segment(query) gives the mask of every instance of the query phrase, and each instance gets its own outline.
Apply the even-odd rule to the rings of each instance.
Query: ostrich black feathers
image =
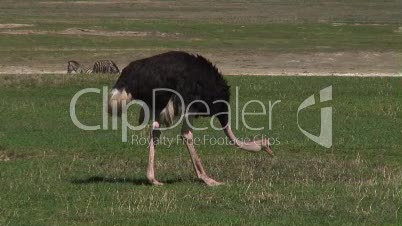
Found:
[[[218,116],[222,124],[226,125],[228,115],[218,113],[223,113],[228,112],[228,105],[230,97],[230,91],[226,81],[216,67],[210,61],[199,55],[192,55],[188,53],[179,51],[173,51],[132,62],[123,69],[119,78],[113,88],[120,91],[124,90],[134,99],[144,101],[152,110],[153,100],[153,90],[159,88],[166,88],[174,90],[180,94],[186,108],[192,102],[188,112],[193,113],[207,113],[206,104],[210,110],[209,115],[201,115],[203,116],[209,116],[219,114]],[[155,113],[158,114],[167,106],[169,100],[173,100],[175,108],[181,104],[179,99],[174,93],[165,91],[158,91],[155,96]],[[205,104],[198,102],[192,101],[203,101]],[[218,101],[224,101],[225,103]]]

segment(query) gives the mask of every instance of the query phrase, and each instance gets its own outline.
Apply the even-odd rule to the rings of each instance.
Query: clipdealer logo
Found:
[[[108,95],[108,87],[104,86],[103,89],[95,88],[88,88],[78,91],[72,98],[70,104],[70,117],[73,123],[79,128],[83,130],[109,130],[109,116],[106,111]],[[325,107],[321,108],[320,134],[316,135],[312,134],[304,129],[300,126],[299,116],[304,108],[305,109],[316,104],[315,95],[313,94],[304,100],[299,106],[297,110],[297,125],[299,130],[308,138],[318,144],[326,148],[332,147],[333,134],[332,127],[332,119],[333,107]],[[239,111],[239,88],[236,86],[235,105],[235,119],[236,129],[238,129],[239,121],[241,121],[244,127],[252,131],[262,131],[266,127],[260,127],[256,128],[252,127],[247,124],[245,116],[250,115],[268,115],[269,122],[268,129],[272,131],[273,123],[273,110],[275,106],[282,102],[281,100],[269,101],[268,110],[265,104],[259,100],[251,100],[244,104],[242,109]],[[133,100],[132,102],[126,105],[121,118],[122,142],[128,142],[127,135],[128,130],[136,131],[144,129],[151,118],[149,108],[144,102],[137,100]],[[84,123],[80,122],[76,114],[76,105],[80,97],[88,93],[93,93],[102,94],[104,111],[102,115],[102,125],[85,125]],[[132,105],[138,105],[147,110],[146,111],[145,119],[141,125],[135,126],[131,125],[128,120],[126,115],[127,109]],[[332,85],[320,90],[319,103],[330,101],[332,100]],[[112,116],[112,130],[118,130],[118,120],[116,116]],[[254,111],[248,112],[247,107],[252,104],[254,104],[262,109],[258,112]],[[180,119],[176,122],[174,126],[179,125],[182,120],[187,117],[180,116]],[[213,124],[213,118],[212,116],[210,124],[212,129],[221,129],[215,127]],[[273,141],[269,141],[278,144],[280,143],[278,136]],[[207,128],[197,128],[193,127],[194,130],[204,130]],[[181,97],[178,93],[173,90],[168,90]],[[231,115],[230,107],[227,115]],[[186,114],[185,110],[183,113]],[[212,144],[211,140],[209,143]]]

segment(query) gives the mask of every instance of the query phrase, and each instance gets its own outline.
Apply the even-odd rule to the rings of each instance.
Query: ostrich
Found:
[[[230,96],[229,87],[223,77],[212,63],[200,55],[192,55],[188,53],[179,51],[172,51],[132,62],[123,69],[120,76],[110,92],[108,103],[108,111],[111,115],[114,112],[121,113],[123,104],[135,100],[141,100],[149,106],[153,106],[153,89],[160,88],[168,88],[176,91],[182,96],[185,108],[193,101],[187,112],[188,120],[184,120],[181,131],[182,138],[189,152],[198,178],[210,186],[223,184],[208,176],[202,165],[201,160],[193,144],[193,133],[190,125],[193,119],[199,116],[216,116],[221,124],[222,128],[232,144],[241,149],[252,152],[257,152],[263,150],[272,156],[272,151],[270,145],[269,140],[265,139],[249,142],[244,142],[237,139],[232,131],[229,123],[228,106]],[[153,112],[156,116],[151,125],[149,151],[149,159],[147,173],[147,177],[150,183],[154,185],[163,185],[155,178],[155,151],[156,141],[159,137],[161,124],[170,125],[175,117],[178,117],[181,113],[176,94],[164,92],[156,94]],[[210,108],[209,114],[196,115],[194,114],[207,112],[206,105]],[[144,119],[143,112],[141,111],[140,118],[140,122]],[[193,103],[198,100],[204,101],[204,103]]]

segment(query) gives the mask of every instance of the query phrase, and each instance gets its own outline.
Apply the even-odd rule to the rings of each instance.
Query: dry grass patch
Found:
[[[10,23],[8,24],[0,24],[0,29],[11,29],[15,28],[30,27],[35,26],[32,24],[22,24]]]
[[[91,29],[73,28],[70,28],[60,31],[32,30],[8,30],[0,31],[0,34],[21,35],[69,35],[90,36],[94,36],[115,37],[157,37],[170,38],[179,36],[181,34],[177,33],[172,34],[156,31],[115,31],[97,30]]]

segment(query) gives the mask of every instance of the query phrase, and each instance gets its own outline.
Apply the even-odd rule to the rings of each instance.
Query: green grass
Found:
[[[65,63],[72,59],[88,64],[100,59],[112,59],[120,65],[125,66],[129,61],[169,50],[183,50],[203,54],[220,64],[219,58],[226,56],[232,60],[223,63],[223,68],[232,68],[230,63],[237,60],[234,56],[241,55],[245,57],[258,56],[267,57],[266,61],[260,62],[253,60],[249,63],[242,63],[239,67],[251,68],[253,64],[260,65],[265,69],[278,67],[278,63],[270,64],[276,53],[279,57],[287,56],[284,62],[298,60],[302,62],[309,62],[311,54],[322,53],[345,53],[345,59],[336,57],[335,64],[347,61],[350,54],[366,52],[368,60],[387,58],[388,54],[399,57],[402,47],[400,1],[359,0],[354,2],[326,0],[318,2],[312,0],[300,1],[296,0],[276,1],[217,1],[213,3],[206,1],[179,1],[135,2],[128,4],[76,4],[71,1],[61,1],[57,4],[46,4],[41,1],[7,1],[0,5],[0,24],[16,23],[29,24],[34,26],[11,29],[0,28],[0,54],[2,66],[23,66],[48,71],[65,71]],[[126,31],[149,32],[145,37],[72,35],[60,34],[60,32],[73,28],[113,32],[118,31]],[[364,59],[359,59],[350,68],[359,72],[366,72]],[[378,64],[378,70],[392,68],[393,73],[400,70],[396,61],[388,60],[392,66]],[[2,34],[7,30],[32,30],[43,34]],[[325,64],[317,71],[338,71]],[[312,71],[307,66],[306,71]]]
[[[119,49],[123,51],[128,48],[147,48],[151,49],[170,48],[186,48],[211,50],[216,49],[244,51],[251,50],[280,52],[321,51],[402,51],[402,32],[396,32],[398,25],[371,26],[367,25],[363,26],[345,25],[336,26],[324,24],[307,24],[303,25],[285,24],[261,24],[245,25],[206,23],[167,22],[163,21],[142,22],[134,21],[124,22],[120,21],[104,23],[91,25],[87,23],[79,25],[66,24],[55,27],[47,25],[40,25],[33,29],[46,31],[63,30],[73,27],[97,29],[104,29],[114,31],[158,31],[173,35],[178,33],[177,37],[159,37],[155,36],[145,37],[111,37],[54,35],[2,35],[0,46],[4,51],[19,51],[28,49],[34,52],[49,49],[55,49],[66,50],[71,49],[84,51],[88,48],[103,50],[107,47],[109,49]]]
[[[82,36],[49,34],[45,35],[1,35],[0,44],[0,56],[3,56],[3,63],[13,65],[17,63],[31,65],[35,62],[40,65],[44,62],[58,64],[69,59],[91,59],[95,56],[106,58],[132,59],[131,54],[147,51],[156,51],[176,49],[233,54],[233,52],[240,53],[303,53],[326,52],[352,52],[365,51],[380,52],[385,51],[402,52],[402,32],[396,32],[398,25],[372,26],[368,25],[364,26],[347,25],[335,26],[328,24],[306,24],[302,25],[286,24],[259,24],[245,25],[192,22],[168,22],[162,21],[142,22],[134,21],[126,22],[118,21],[101,24],[83,24],[79,25],[71,24],[57,25],[57,27],[39,25],[33,29],[47,31],[62,30],[74,27],[109,30],[132,31],[163,32],[171,36],[165,37],[152,36],[142,37],[116,37]]]
[[[207,170],[214,178],[227,182],[224,186],[210,188],[197,181],[187,152],[182,145],[159,146],[157,152],[157,177],[168,184],[161,187],[148,186],[146,182],[147,146],[122,143],[120,131],[83,131],[74,126],[69,116],[69,106],[72,96],[82,88],[111,86],[116,78],[108,76],[91,77],[79,76],[39,76],[0,76],[0,152],[0,225],[229,225],[397,225],[402,223],[400,208],[402,204],[402,140],[402,95],[400,78],[272,77],[227,77],[234,93],[236,85],[240,88],[240,108],[249,100],[257,99],[267,104],[271,101],[282,100],[273,110],[273,129],[260,132],[247,131],[241,126],[236,132],[239,137],[250,137],[262,133],[278,139],[281,144],[273,146],[277,157],[271,159],[264,153],[245,153],[227,146],[199,145],[198,149]],[[329,85],[333,85],[333,100],[325,105],[318,105],[304,112],[300,119],[303,128],[315,134],[319,134],[319,107],[332,106],[334,110],[334,143],[332,148],[326,149],[310,141],[297,129],[296,112],[299,105],[304,99]],[[77,107],[77,114],[83,123],[93,125],[101,122],[102,104],[100,95],[90,94],[82,97]],[[249,124],[268,126],[268,116],[247,117]],[[201,139],[204,135],[223,137],[222,132],[210,130],[194,133]],[[176,137],[178,130],[163,133],[168,137]],[[197,125],[207,125],[209,120],[197,120]],[[259,110],[255,105],[250,105],[250,110]],[[142,132],[130,132],[131,137]],[[136,112],[132,112],[132,119],[136,117]]]
[[[128,143],[121,143],[121,130],[82,131],[73,124],[69,115],[70,100],[77,91],[90,87],[111,86],[117,78],[113,76],[20,75],[16,76],[1,75],[0,80],[0,202],[0,225],[402,225],[402,185],[402,103],[401,78],[271,77],[227,77],[234,95],[236,86],[240,87],[240,108],[249,100],[257,99],[268,105],[270,101],[282,100],[274,109],[272,130],[268,129],[268,116],[247,116],[247,123],[254,126],[265,126],[263,131],[248,131],[242,125],[234,131],[239,137],[248,138],[264,133],[280,142],[273,145],[276,157],[272,159],[264,153],[245,153],[232,147],[219,145],[201,145],[197,146],[207,172],[214,178],[226,182],[223,186],[211,188],[197,181],[187,149],[181,144],[157,146],[157,178],[166,183],[163,187],[148,186],[145,174],[148,156],[147,146],[130,143],[132,136],[146,136],[146,132],[129,131]],[[401,53],[402,49],[400,0],[315,1],[311,0],[254,1],[138,1],[128,4],[45,4],[35,0],[25,1],[5,1],[0,4],[0,23],[23,23],[35,26],[14,29],[54,32],[50,34],[10,35],[0,34],[0,54],[2,65],[35,66],[60,65],[60,71],[67,59],[90,61],[96,58],[117,59],[121,62],[166,50],[177,49],[219,55],[238,53],[247,56],[271,53],[368,52],[390,52]],[[316,135],[320,132],[320,107],[333,106],[333,146],[328,150],[307,139],[298,129],[296,121],[297,107],[313,93],[318,101],[319,89],[333,85],[333,100],[304,110],[300,116],[300,126]],[[95,125],[102,122],[102,102],[100,95],[89,94],[82,97],[77,106],[77,115],[84,124]],[[142,31],[167,33],[166,38],[152,34],[146,37],[113,37],[62,35],[53,33],[70,28],[79,28],[110,31]],[[207,130],[194,133],[197,138],[224,138],[222,131]],[[170,139],[179,135],[179,128],[162,134]],[[203,127],[209,124],[209,119],[200,119],[195,123]],[[136,123],[137,111],[131,111],[130,122]],[[259,111],[258,105],[250,105],[248,111]]]
[[[53,64],[76,58],[91,60],[96,56],[106,58],[112,56],[122,59],[132,58],[132,54],[146,50],[155,51],[170,49],[182,49],[200,52],[217,53],[227,52],[230,54],[244,52],[251,54],[257,53],[346,52],[362,51],[383,52],[402,52],[401,15],[398,10],[400,6],[400,1],[320,1],[302,1],[288,0],[279,2],[243,1],[230,2],[219,1],[212,4],[202,1],[163,1],[145,4],[140,2],[129,4],[44,4],[39,1],[28,1],[6,2],[0,6],[0,10],[4,12],[0,17],[0,23],[16,23],[33,24],[33,27],[19,28],[14,30],[50,31],[54,32],[74,28],[114,31],[149,31],[167,33],[168,37],[159,37],[151,34],[145,37],[113,37],[48,34],[10,35],[0,33],[0,56],[5,64],[15,64],[21,62],[30,65],[40,64],[44,62]]]

